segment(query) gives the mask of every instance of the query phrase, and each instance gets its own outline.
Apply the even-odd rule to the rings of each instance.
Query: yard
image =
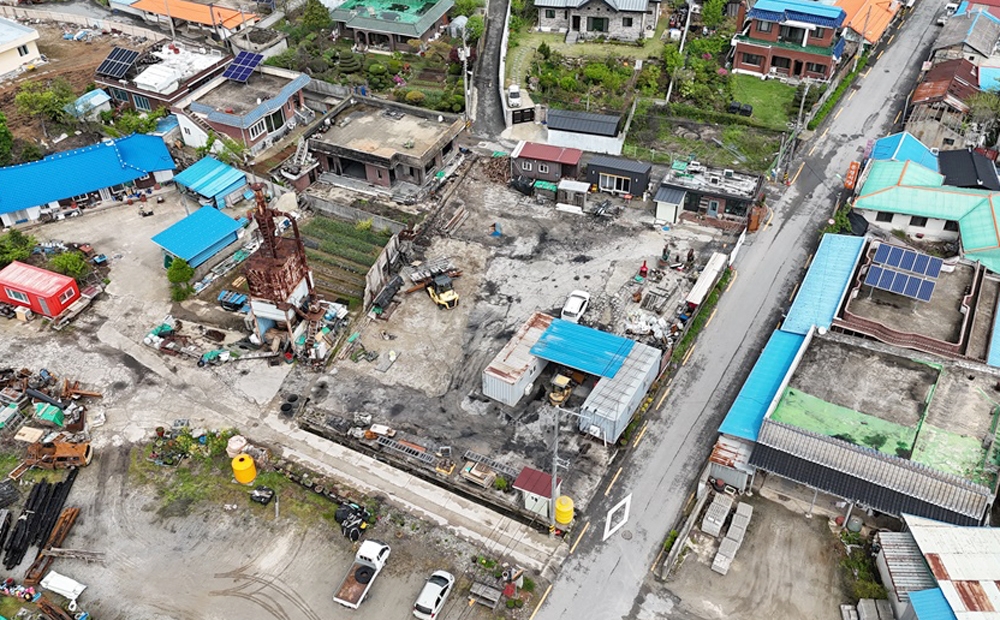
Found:
[[[794,123],[795,117],[792,112],[796,98],[796,89],[777,80],[762,80],[753,76],[736,74],[731,77],[731,87],[733,100],[753,106],[753,118],[763,124],[776,130],[785,130],[790,122]]]
[[[314,272],[317,288],[331,298],[345,299],[353,306],[363,298],[365,287],[365,275],[391,237],[382,231],[372,231],[369,221],[366,228],[365,223],[351,224],[320,215],[316,215],[301,227],[307,256]]]

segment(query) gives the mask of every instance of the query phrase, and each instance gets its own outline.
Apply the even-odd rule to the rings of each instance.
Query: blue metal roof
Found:
[[[86,147],[53,154],[41,160],[19,165],[0,168],[0,213],[8,213],[41,205],[133,181],[155,171],[173,170],[175,165],[162,139],[158,137],[137,134],[116,140],[108,140]]]
[[[84,116],[96,108],[111,100],[110,96],[102,89],[94,89],[82,95],[73,102],[66,105],[64,108],[68,113],[78,118]]]
[[[935,588],[926,590],[910,592],[908,594],[913,610],[918,620],[957,620],[955,614],[940,588]]]
[[[825,5],[818,2],[791,0],[759,0],[748,13],[749,17],[766,21],[779,22],[791,20],[813,24],[823,27],[838,28],[842,25],[846,17],[845,11],[841,7]]]
[[[206,114],[209,121],[243,129],[248,129],[266,115],[281,109],[294,94],[300,91],[312,81],[308,75],[301,74],[282,87],[274,97],[266,100],[244,115],[232,114],[218,111],[213,107],[197,102],[193,102],[188,106],[193,112]]]
[[[994,316],[993,326],[988,353],[987,364],[993,367],[1000,368],[1000,312],[996,312]]]
[[[913,161],[935,171],[939,171],[937,156],[925,145],[918,139],[906,131],[882,137],[876,141],[872,150],[871,160]]]
[[[152,241],[174,256],[190,261],[204,251],[240,229],[240,225],[237,221],[212,207],[202,207],[152,238]]]
[[[864,238],[844,235],[825,234],[784,322],[781,329],[793,333],[804,335],[813,327],[829,329],[829,328],[846,291],[865,242]]]
[[[246,183],[246,174],[208,155],[175,176],[175,182],[205,197],[215,198],[235,190]]]
[[[556,363],[593,375],[611,378],[618,372],[635,343],[634,341],[608,333],[560,319],[553,319],[552,323],[530,350],[531,354],[548,361]]]
[[[770,338],[742,387],[726,417],[719,428],[719,432],[728,435],[756,441],[765,415],[783,380],[805,340],[805,336],[776,329]]]
[[[995,67],[979,66],[979,89],[982,91],[992,91],[1000,89],[1000,67]]]

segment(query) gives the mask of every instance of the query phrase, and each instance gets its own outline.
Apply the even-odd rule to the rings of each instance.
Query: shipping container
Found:
[[[646,396],[647,392],[659,373],[659,367],[662,351],[640,343],[635,343],[621,367],[612,378],[604,377],[600,379],[581,407],[581,416],[579,420],[579,429],[609,443],[617,442]]]
[[[482,390],[484,395],[508,406],[515,406],[522,398],[533,390],[535,381],[547,365],[546,361],[531,354],[531,350],[551,324],[553,317],[537,311],[518,331],[484,370],[482,376]]]

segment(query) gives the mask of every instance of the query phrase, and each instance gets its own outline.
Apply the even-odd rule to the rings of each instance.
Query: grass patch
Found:
[[[762,80],[752,76],[736,74],[731,79],[733,100],[753,106],[753,118],[774,129],[783,131],[787,129],[787,124],[789,120],[787,111],[795,96],[795,88],[776,80]]]
[[[17,614],[25,605],[25,603],[17,598],[5,596],[0,596],[0,615],[4,618],[15,618]]]
[[[862,598],[884,599],[888,597],[885,588],[879,584],[875,571],[874,563],[864,548],[854,547],[849,552],[840,562],[841,570],[849,591],[855,603]]]
[[[691,348],[718,302],[722,292],[728,284],[731,278],[731,271],[727,268],[723,273],[717,285],[698,309],[697,314],[692,318],[685,334],[675,348],[670,359],[675,363],[680,363]]]

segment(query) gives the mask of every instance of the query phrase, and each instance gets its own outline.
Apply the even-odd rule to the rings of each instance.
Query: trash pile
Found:
[[[61,381],[44,368],[34,372],[27,368],[18,369],[0,369],[0,438],[17,432],[26,419],[33,418],[41,426],[63,430],[69,433],[85,433],[87,407],[81,402],[80,398],[102,398],[102,394],[81,388],[80,382],[67,379]]]

